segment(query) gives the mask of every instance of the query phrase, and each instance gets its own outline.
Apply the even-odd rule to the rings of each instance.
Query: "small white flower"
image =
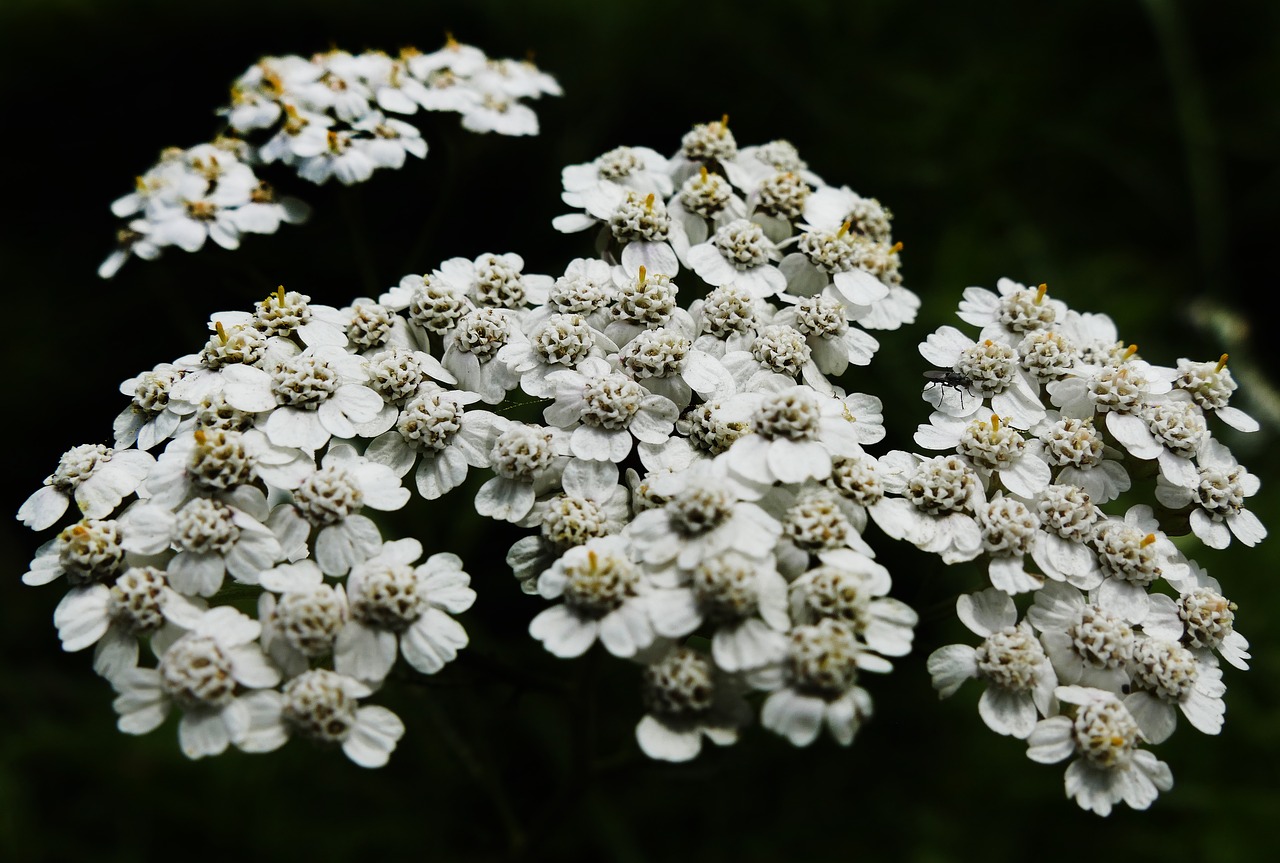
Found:
[[[622,462],[632,450],[634,440],[661,445],[671,434],[679,411],[668,397],[651,393],[620,372],[614,371],[604,359],[586,358],[576,368],[553,372],[547,376],[547,382],[555,387],[555,402],[544,410],[545,421],[559,428],[572,431],[569,441],[571,451],[576,458],[591,461]]]
[[[1147,637],[1139,639],[1134,647],[1133,666],[1133,691],[1124,700],[1125,705],[1138,723],[1147,741],[1153,744],[1163,743],[1175,730],[1177,714],[1180,710],[1191,725],[1206,734],[1217,735],[1222,728],[1225,708],[1222,698],[1226,689],[1220,668],[1211,660],[1176,642]]]
[[[168,582],[185,595],[212,596],[221,588],[226,572],[242,584],[257,585],[259,574],[281,560],[284,554],[277,537],[262,523],[268,516],[267,501],[260,491],[251,487],[241,487],[231,496],[220,499],[194,497],[176,510],[144,502],[128,510],[122,518],[125,529],[124,549],[143,555],[154,555],[176,549],[177,553],[166,564]]]
[[[477,492],[474,503],[477,513],[483,516],[519,523],[531,511],[538,495],[554,487],[565,469],[568,441],[560,429],[514,422],[499,416],[493,420],[492,428],[494,436],[489,456],[489,463],[495,474]]]
[[[966,288],[957,315],[965,322],[981,328],[979,339],[994,339],[1017,345],[1029,333],[1047,331],[1067,315],[1066,303],[1046,297],[1047,285],[1043,284],[1033,289],[1007,278],[1000,278],[995,292],[979,287]]]
[[[476,595],[457,555],[442,553],[432,555],[421,565],[413,566],[422,554],[422,544],[412,538],[385,543],[376,554],[353,568],[347,582],[350,622],[339,631],[334,648],[334,670],[370,684],[381,682],[391,670],[398,652],[418,672],[433,675],[456,657],[458,651],[469,643],[467,633],[452,616],[471,608]]]
[[[1245,499],[1259,492],[1260,480],[1237,462],[1228,448],[1212,438],[1205,438],[1196,454],[1197,480],[1193,487],[1189,488],[1158,480],[1156,492],[1157,500],[1168,508],[1179,509],[1193,506],[1189,515],[1192,531],[1207,546],[1217,549],[1229,547],[1233,536],[1245,546],[1253,546],[1267,537],[1267,530],[1255,513],[1245,508]]]
[[[117,727],[128,734],[144,734],[160,726],[175,705],[184,711],[177,731],[183,753],[192,759],[218,754],[244,738],[250,727],[249,710],[243,699],[243,690],[272,687],[279,682],[279,672],[271,665],[256,642],[261,630],[258,622],[228,606],[206,610],[187,633],[175,639],[162,637],[172,632],[163,628],[151,642],[160,659],[156,669],[135,668],[121,673],[111,681],[118,694],[112,706],[120,716]]]
[[[1234,429],[1243,432],[1254,432],[1260,427],[1257,420],[1240,410],[1227,404],[1231,395],[1238,386],[1226,366],[1227,355],[1223,354],[1217,363],[1209,362],[1199,363],[1183,358],[1179,359],[1177,368],[1179,375],[1173,385],[1179,389],[1190,393],[1196,404],[1207,412],[1211,412]]]
[[[27,527],[37,531],[51,527],[63,516],[73,500],[83,518],[100,519],[109,516],[120,504],[124,498],[136,492],[155,465],[155,459],[148,453],[135,449],[115,449],[99,444],[84,444],[72,448],[62,455],[54,472],[44,480],[42,487],[25,500],[17,513],[17,518]]]
[[[554,655],[563,658],[582,656],[598,639],[611,655],[627,658],[653,644],[655,636],[647,601],[649,588],[641,568],[629,555],[627,541],[618,535],[591,539],[586,544],[570,549],[538,578],[538,593],[546,599],[563,601],[542,611],[530,622],[529,633]]]
[[[64,650],[74,652],[94,646],[94,671],[109,681],[138,664],[139,639],[153,636],[165,627],[193,628],[204,609],[200,602],[190,600],[167,585],[164,571],[148,566],[135,566],[124,570],[111,585],[98,583],[75,587],[64,596],[54,611],[54,623]]]
[[[704,281],[715,287],[732,283],[756,297],[764,298],[780,294],[786,287],[786,278],[773,262],[781,257],[774,244],[759,225],[747,219],[735,219],[719,228],[709,241],[691,247],[686,254],[689,265]]]
[[[1053,694],[1058,682],[1052,665],[1027,621],[1017,622],[1017,610],[1011,597],[999,588],[989,588],[979,593],[961,595],[957,601],[957,613],[962,623],[984,641],[976,648],[957,644],[939,648],[929,656],[927,667],[940,698],[950,697],[967,679],[976,678],[987,683],[977,707],[984,722],[995,733],[1025,739],[1033,732],[1039,716],[1048,716],[1057,711]]]
[[[1114,804],[1122,801],[1134,809],[1147,809],[1161,791],[1171,790],[1173,781],[1169,767],[1149,751],[1138,748],[1142,735],[1137,723],[1127,709],[1112,693],[1080,686],[1062,686],[1055,691],[1059,700],[1076,706],[1075,716],[1056,716],[1041,720],[1028,738],[1028,757],[1040,763],[1056,763],[1073,756],[1078,756],[1067,768],[1065,779],[1066,794],[1084,809],[1106,817]]]
[[[1129,684],[1128,666],[1131,660],[1135,636],[1132,626],[1122,617],[1112,613],[1097,602],[1095,593],[1087,597],[1071,585],[1050,582],[1035,594],[1034,603],[1027,612],[1027,619],[1041,634],[1042,641],[1060,681],[1069,684],[1080,684],[1119,693]]]
[[[261,691],[246,696],[244,701],[249,711],[249,726],[237,744],[240,749],[250,752],[265,752],[280,748],[294,732],[321,744],[339,745],[348,758],[360,767],[373,768],[384,766],[404,731],[404,724],[392,711],[380,706],[360,706],[357,701],[372,694],[371,688],[351,677],[327,669],[318,668],[305,671],[287,682],[281,692]]]
[[[957,374],[968,383],[967,389],[984,401],[989,400],[991,412],[1008,419],[1012,424],[1021,428],[1030,428],[1045,416],[1045,409],[1040,400],[1038,380],[1022,365],[1017,350],[1006,343],[987,339],[977,343],[954,327],[943,326],[927,337],[919,347],[921,355],[935,366]],[[928,386],[922,395],[935,409],[953,416],[966,416],[980,409],[971,404],[965,405],[963,393],[954,393],[950,387]]]
[[[305,521],[315,529],[315,560],[326,575],[343,575],[352,567],[377,553],[382,541],[377,525],[360,511],[367,507],[385,512],[397,510],[409,502],[409,490],[400,484],[400,479],[391,468],[357,454],[350,444],[333,444],[325,454],[323,461],[293,491],[292,507],[282,511],[289,521]]]
[[[936,410],[930,417],[930,425],[919,425],[914,441],[925,449],[938,450],[952,449],[969,463],[987,486],[997,483],[1012,493],[1025,498],[1033,498],[1049,485],[1052,475],[1049,464],[1045,460],[1038,440],[1028,440],[1005,418],[993,413],[984,418],[980,412],[961,418]]]
[[[761,674],[759,679],[773,689],[762,705],[760,724],[784,737],[795,746],[809,746],[826,727],[840,745],[849,746],[863,721],[871,716],[872,708],[870,695],[857,684],[859,669],[870,660],[874,670],[884,670],[884,660],[862,647],[849,625],[832,618],[823,618],[815,624],[792,628],[787,659],[780,665],[777,681]]]
[[[751,711],[742,695],[741,687],[719,671],[704,655],[688,648],[677,648],[645,669],[643,695],[646,711],[636,728],[636,739],[642,751],[651,759],[675,762],[690,761],[700,753],[704,737],[717,745],[724,746],[736,742],[739,729],[750,722]]]
[[[387,465],[402,478],[417,464],[414,479],[420,495],[429,500],[437,499],[458,486],[466,479],[470,467],[489,467],[496,414],[480,410],[466,410],[465,406],[480,400],[478,394],[460,390],[449,391],[426,386],[407,400],[394,421],[394,427],[370,442],[364,455],[372,461]]]

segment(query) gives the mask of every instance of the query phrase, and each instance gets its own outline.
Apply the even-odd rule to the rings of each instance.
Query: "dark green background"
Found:
[[[1276,526],[1277,357],[1271,323],[1280,142],[1280,5],[1262,2],[1090,2],[1073,4],[876,2],[408,3],[2,0],[0,17],[5,214],[0,256],[8,306],[3,349],[8,390],[6,511],[13,513],[71,445],[108,438],[122,379],[197,348],[210,312],[247,307],[279,283],[337,306],[457,255],[518,251],[532,272],[557,273],[590,242],[553,232],[561,168],[625,143],[674,152],[685,129],[727,113],[740,145],[788,137],[823,178],[879,198],[894,210],[907,284],[925,300],[919,321],[884,337],[874,365],[849,385],[882,397],[899,448],[925,416],[916,343],[953,316],[962,288],[1008,277],[1039,284],[1080,310],[1108,312],[1151,362],[1215,358],[1226,350],[1243,386],[1237,404],[1265,421],[1261,433],[1223,437],[1264,486],[1250,506]],[[739,745],[678,768],[641,762],[629,735],[639,712],[634,667],[606,658],[556,662],[522,633],[541,603],[521,596],[499,560],[515,533],[452,515],[442,506],[398,515],[430,548],[462,551],[482,598],[464,618],[475,643],[429,686],[395,685],[380,700],[400,712],[409,729],[389,768],[369,773],[296,740],[277,754],[185,761],[171,723],[143,739],[116,733],[109,686],[92,675],[87,654],[62,654],[50,619],[62,588],[26,588],[17,581],[40,540],[14,522],[1,534],[9,582],[0,595],[0,857],[7,860],[294,859],[504,859],[514,846],[534,860],[906,860],[1257,859],[1271,847],[1276,814],[1280,680],[1276,536],[1260,547],[1197,555],[1240,606],[1238,626],[1254,645],[1253,671],[1226,670],[1228,719],[1221,738],[1202,736],[1185,724],[1159,752],[1172,766],[1177,786],[1144,814],[1120,808],[1106,821],[1078,811],[1062,795],[1062,768],[1029,763],[1022,743],[988,734],[976,715],[977,686],[939,705],[923,668],[929,650],[968,637],[948,610],[956,593],[980,588],[983,575],[871,537],[894,572],[896,593],[925,612],[915,651],[890,677],[868,681],[879,713],[847,751],[825,739],[801,751],[756,728]],[[229,82],[262,54],[439,46],[447,30],[497,56],[534,57],[564,85],[565,97],[536,103],[544,134],[528,140],[462,134],[451,116],[428,117],[429,158],[352,190],[290,185],[317,208],[310,224],[247,240],[239,252],[169,250],[159,263],[132,262],[110,283],[95,278],[117,224],[107,208],[167,145],[190,146],[211,137]]]

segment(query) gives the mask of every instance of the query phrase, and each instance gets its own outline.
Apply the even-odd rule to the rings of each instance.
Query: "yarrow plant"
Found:
[[[1118,802],[1145,809],[1173,780],[1153,751],[1184,721],[1201,734],[1223,727],[1224,663],[1245,670],[1249,652],[1223,588],[1173,540],[1186,531],[1207,548],[1259,543],[1267,532],[1247,506],[1260,484],[1211,433],[1219,422],[1249,432],[1258,424],[1228,401],[1236,386],[1226,360],[1153,366],[1119,338],[1111,321],[1009,280],[965,291],[958,317],[976,333],[942,326],[918,347],[933,369],[922,395],[932,412],[914,435],[918,451],[873,452],[886,435],[880,398],[859,390],[884,335],[914,321],[920,300],[905,286],[888,208],[815,174],[786,139],[740,147],[726,117],[693,127],[669,156],[645,146],[621,146],[564,170],[559,232],[589,234],[595,251],[551,273],[531,273],[515,251],[449,258],[372,296],[330,306],[282,285],[248,310],[214,313],[205,345],[125,381],[111,442],[74,446],[17,514],[30,529],[57,532],[38,549],[22,581],[66,590],[53,619],[66,651],[93,650],[93,668],[113,686],[121,731],[146,734],[177,712],[180,747],[189,757],[276,750],[295,735],[337,747],[362,767],[386,764],[406,729],[400,716],[370,701],[402,671],[434,676],[468,647],[466,613],[494,589],[450,551],[426,555],[420,538],[387,536],[387,512],[472,491],[476,515],[524,529],[505,555],[512,577],[536,608],[528,634],[550,654],[569,660],[594,651],[629,661],[637,680],[636,747],[651,759],[679,762],[736,742],[753,722],[801,747],[825,736],[846,747],[872,715],[877,679],[912,651],[918,614],[899,598],[871,540],[903,541],[978,573],[987,586],[958,598],[957,615],[978,641],[936,648],[926,666],[941,697],[977,678],[980,719],[994,732],[1026,741],[1032,761],[1066,762],[1066,794],[1103,816]],[[560,92],[554,80],[529,64],[494,60],[451,39],[439,52],[263,58],[236,81],[224,115],[233,137],[166,155],[114,209],[132,221],[101,275],[171,244],[190,251],[301,219],[302,207],[263,188],[253,166],[281,161],[308,181],[354,183],[427,151],[419,130],[387,114],[456,110],[470,131],[533,135],[537,118],[521,100]],[[1154,476],[1149,502],[1133,502],[1136,481]]]

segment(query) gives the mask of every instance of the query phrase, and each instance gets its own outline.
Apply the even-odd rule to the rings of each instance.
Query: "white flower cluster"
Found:
[[[890,595],[893,580],[864,536],[868,523],[951,564],[981,560],[991,587],[958,598],[959,618],[982,642],[937,649],[926,664],[942,697],[978,677],[980,716],[993,731],[1026,740],[1034,761],[1071,759],[1065,789],[1084,808],[1106,815],[1117,801],[1143,809],[1173,783],[1168,767],[1143,746],[1168,739],[1180,711],[1199,732],[1218,734],[1224,714],[1221,661],[1246,669],[1248,643],[1234,628],[1235,606],[1170,537],[1191,532],[1208,548],[1260,542],[1267,531],[1245,505],[1260,484],[1211,433],[1211,423],[1251,432],[1258,424],[1228,401],[1236,387],[1225,361],[1152,366],[1118,338],[1112,322],[1010,281],[966,291],[958,315],[978,336],[942,326],[919,347],[933,366],[922,396],[935,410],[914,436],[923,453],[867,451],[886,436],[879,398],[847,389],[850,368],[870,365],[882,332],[914,321],[920,300],[903,286],[890,212],[876,200],[824,182],[785,139],[739,148],[726,118],[691,128],[673,155],[628,145],[563,170],[561,232],[593,231],[596,251],[553,274],[530,273],[514,252],[454,258],[340,308],[281,287],[248,311],[215,313],[201,350],[126,380],[112,443],[75,446],[17,514],[33,530],[61,529],[36,552],[23,581],[67,586],[54,620],[65,650],[94,649],[94,669],[114,686],[121,731],[144,734],[177,709],[180,744],[189,757],[275,750],[295,734],[336,746],[363,767],[385,764],[405,727],[387,708],[366,704],[399,665],[435,675],[469,643],[458,616],[477,598],[461,560],[447,551],[426,558],[419,539],[385,539],[376,514],[473,488],[476,514],[528,530],[505,554],[520,589],[545,601],[528,631],[552,655],[570,659],[599,648],[638,666],[644,712],[634,729],[640,750],[655,760],[688,761],[709,741],[729,745],[752,720],[800,747],[824,734],[847,746],[873,708],[863,673],[884,673],[912,648],[917,613]],[[108,276],[129,253],[152,258],[164,244],[198,249],[207,236],[225,247],[302,215],[259,185],[250,164],[281,161],[312,181],[356,182],[426,150],[418,131],[383,114],[454,109],[470,130],[533,134],[537,119],[519,100],[559,90],[531,65],[496,61],[452,40],[439,52],[266,58],[239,79],[226,118],[234,133],[267,135],[261,146],[230,138],[169,155],[116,210],[135,219],[125,246],[102,267]],[[1134,499],[1134,478],[1155,476],[1151,500]]]
[[[1046,293],[1005,279],[993,290],[968,288],[957,316],[980,331],[974,339],[947,325],[928,336],[919,351],[937,367],[923,395],[936,410],[914,438],[932,456],[893,451],[883,459],[886,486],[902,494],[892,502],[898,535],[951,563],[982,560],[992,586],[957,600],[959,618],[982,642],[940,648],[927,663],[939,695],[949,696],[971,677],[984,683],[979,715],[993,732],[1027,740],[1029,758],[1047,764],[1074,758],[1066,773],[1066,792],[1083,808],[1105,816],[1118,801],[1142,810],[1173,783],[1171,771],[1141,744],[1161,744],[1173,733],[1179,712],[1198,732],[1218,734],[1223,724],[1225,686],[1218,659],[1247,670],[1248,642],[1233,628],[1236,605],[1223,596],[1221,586],[1174,544],[1169,535],[1193,532],[1203,545],[1220,550],[1235,540],[1252,547],[1267,531],[1246,505],[1260,484],[1211,433],[1214,421],[1248,433],[1259,426],[1228,401],[1236,386],[1225,362],[1180,361],[1175,369],[1145,363],[1105,315],[1076,312]],[[1152,502],[1133,502],[1135,478],[1153,476]]]
[[[335,49],[308,58],[295,55],[262,57],[232,84],[229,105],[219,110],[227,126],[210,144],[164,150],[157,163],[137,179],[135,191],[112,202],[112,212],[128,222],[117,234],[117,247],[99,267],[101,278],[111,278],[132,255],[151,261],[168,245],[195,252],[209,240],[226,249],[238,248],[242,235],[275,233],[282,223],[299,223],[309,216],[309,207],[299,199],[279,196],[254,170],[257,166],[281,163],[304,179],[320,185],[335,177],[344,186],[367,181],[378,168],[401,168],[409,155],[425,158],[428,147],[420,129],[402,118],[419,112],[458,112],[463,127],[471,132],[511,135],[537,135],[538,117],[522,100],[562,93],[556,81],[529,62],[489,58],[480,49],[449,38],[442,48],[429,54],[406,48],[396,58],[378,50],[355,54]]]
[[[550,603],[531,622],[530,634],[558,657],[578,657],[594,645],[644,666],[639,746],[654,759],[685,760],[698,755],[704,738],[726,745],[752,717],[754,690],[763,726],[803,746],[824,730],[847,745],[872,708],[861,674],[885,672],[911,649],[916,614],[889,594],[891,578],[861,534],[889,509],[878,461],[863,449],[884,437],[879,399],[845,391],[835,379],[851,365],[868,365],[878,343],[866,330],[893,328],[913,318],[918,302],[901,284],[887,211],[875,201],[823,183],[784,140],[738,151],[724,121],[694,128],[672,159],[643,148],[622,148],[564,172],[566,202],[587,205],[604,232],[599,257],[572,260],[557,277],[528,273],[515,253],[451,259],[374,297],[338,309],[282,287],[247,312],[214,314],[203,349],[124,382],[131,403],[116,420],[114,444],[75,447],[18,514],[34,530],[53,528],[71,511],[79,517],[40,548],[24,580],[31,585],[63,580],[69,590],[54,618],[66,650],[95,649],[95,669],[115,686],[122,731],[149,732],[176,706],[182,747],[189,756],[274,749],[295,733],[339,744],[360,765],[382,764],[404,730],[386,709],[359,705],[385,682],[398,658],[425,675],[437,672],[468,642],[455,618],[475,597],[458,558],[440,553],[424,561],[417,539],[385,540],[371,515],[449,494],[475,469],[486,472],[473,501],[478,514],[531,529],[506,555],[520,586]],[[516,394],[542,400],[541,422],[521,422],[483,407],[509,404]],[[230,604],[248,588],[259,595],[256,618]]]

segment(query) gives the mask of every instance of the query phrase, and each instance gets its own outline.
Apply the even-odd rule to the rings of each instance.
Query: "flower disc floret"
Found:
[[[975,660],[979,675],[1003,689],[1018,692],[1030,692],[1037,688],[1044,665],[1049,661],[1039,640],[1024,627],[1010,626],[991,632],[975,650]]]
[[[252,326],[244,325],[228,328],[221,328],[211,335],[200,355],[200,361],[207,368],[216,370],[228,365],[241,364],[256,365],[266,353],[267,339],[262,332]]]
[[[982,532],[983,549],[989,554],[997,556],[1021,556],[1031,552],[1040,524],[1039,519],[1025,504],[1013,498],[1002,496],[987,502],[983,507],[978,521]]]
[[[309,410],[313,410],[335,393],[342,381],[336,368],[326,360],[313,354],[301,354],[278,363],[272,371],[271,389],[280,405]]]
[[[1239,387],[1225,363],[1225,356],[1222,362],[1195,362],[1181,358],[1177,365],[1179,376],[1175,382],[1175,386],[1190,393],[1196,404],[1206,410],[1220,410],[1227,407],[1231,394]]]
[[[84,444],[72,448],[62,455],[54,472],[47,482],[56,489],[65,493],[72,493],[79,484],[88,479],[99,468],[109,461],[113,453],[112,449],[100,444]]]
[[[590,263],[600,263],[603,267],[603,262],[587,262],[581,267],[570,266],[566,273],[555,281],[549,291],[547,305],[561,313],[587,315],[602,309],[609,305],[614,297],[614,289],[608,278],[607,265],[599,276],[593,276]]]
[[[367,366],[369,377],[368,386],[379,394],[386,403],[400,404],[417,392],[428,376],[425,365],[419,353],[403,347],[393,347],[370,356]]]
[[[414,568],[408,564],[385,562],[380,565],[366,565],[362,572],[361,590],[352,597],[350,608],[353,619],[370,626],[398,632],[407,628],[421,616],[426,604],[418,588],[419,580]]]
[[[690,340],[676,333],[660,329],[642,331],[620,350],[617,361],[631,377],[637,380],[652,378],[664,378],[678,375],[692,345]]]
[[[783,534],[801,549],[813,552],[843,547],[854,530],[832,494],[819,492],[807,493],[784,513],[782,521]]]
[[[396,422],[396,427],[402,437],[412,448],[427,452],[441,452],[446,449],[462,426],[463,407],[454,400],[442,397],[442,392],[427,392],[410,399],[405,405]]]
[[[208,554],[226,555],[235,545],[240,536],[240,528],[235,524],[233,511],[223,503],[207,498],[194,498],[175,514],[173,532],[174,540],[183,550],[197,554]]]
[[[347,611],[345,603],[338,592],[328,585],[321,584],[306,590],[292,590],[281,595],[272,612],[272,623],[290,645],[307,657],[318,657],[329,653],[339,632],[347,620]]]
[[[790,171],[781,171],[762,180],[757,190],[758,206],[765,211],[789,221],[798,221],[804,212],[804,205],[811,191],[809,185],[795,173]]]
[[[722,161],[732,160],[737,154],[738,150],[735,137],[724,120],[701,124],[697,124],[682,137],[681,153],[690,160],[705,161],[717,160]]]
[[[619,289],[614,303],[610,310],[611,318],[616,321],[638,324],[648,328],[664,326],[670,319],[677,306],[677,288],[665,274],[651,274],[642,272],[638,278],[626,282]]]
[[[844,498],[860,506],[867,507],[873,506],[884,498],[885,490],[877,465],[872,458],[837,456],[832,459],[832,473],[826,482],[828,486],[837,492]]]
[[[341,674],[325,669],[311,669],[292,679],[283,688],[282,717],[293,729],[312,739],[330,743],[340,743],[349,737],[357,722],[358,700],[348,693]]]
[[[1244,508],[1246,495],[1242,481],[1243,469],[1237,466],[1229,470],[1213,467],[1202,467],[1199,471],[1199,480],[1196,490],[1197,499],[1201,507],[1212,515],[1227,516],[1240,512]]]
[[[870,620],[870,604],[872,598],[864,578],[839,567],[824,565],[810,571],[792,586],[794,604],[797,591],[806,618],[823,620],[834,619],[844,624],[855,634],[863,632]]]
[[[109,589],[108,616],[130,633],[140,635],[153,633],[159,630],[165,622],[162,604],[166,583],[163,572],[153,567],[133,567],[121,574]]]
[[[806,256],[811,263],[819,269],[829,274],[847,272],[857,268],[859,255],[858,242],[856,235],[842,229],[838,231],[809,231],[801,234],[797,244],[798,250]]]
[[[679,203],[689,212],[705,218],[713,218],[723,210],[733,197],[732,186],[723,176],[705,170],[686,179],[679,191]]]
[[[645,166],[643,161],[631,147],[619,146],[597,157],[593,162],[598,178],[606,180],[621,180],[643,170]]]
[[[452,330],[471,308],[462,292],[440,279],[424,277],[422,285],[414,290],[411,296],[407,311],[411,320],[431,333],[444,334]]]
[[[309,304],[311,298],[298,292],[282,290],[257,303],[253,320],[256,327],[268,336],[289,337],[300,327],[310,322],[313,314]]]
[[[1079,358],[1078,352],[1067,338],[1061,333],[1055,330],[1036,330],[1025,335],[1016,347],[1022,367],[1026,369],[1038,380],[1043,382],[1057,379],[1062,377],[1075,366]]]
[[[633,190],[628,190],[625,198],[619,202],[609,220],[609,227],[615,239],[622,243],[635,242],[661,242],[666,240],[670,230],[671,220],[664,202],[652,194],[645,196]]]
[[[186,471],[187,475],[195,486],[210,491],[226,490],[249,482],[253,475],[253,461],[246,447],[243,433],[237,431],[216,429],[200,429],[193,433],[194,441]]]
[[[1079,542],[1086,542],[1091,538],[1096,522],[1102,517],[1088,493],[1076,486],[1056,484],[1046,488],[1037,503],[1037,511],[1043,525],[1064,539]]]
[[[1147,405],[1143,415],[1153,436],[1167,449],[1177,455],[1189,458],[1194,456],[1209,433],[1204,417],[1192,403],[1184,401],[1174,401],[1156,403]]]
[[[1121,702],[1115,698],[1098,699],[1081,705],[1072,725],[1073,737],[1079,752],[1088,761],[1099,766],[1109,768],[1122,767],[1129,762],[1140,738],[1140,731],[1136,722]]]
[[[123,533],[119,524],[114,520],[84,520],[59,532],[56,543],[59,564],[73,585],[94,581],[110,581],[123,564],[125,552],[122,544]]]
[[[1079,468],[1087,468],[1102,463],[1105,445],[1103,439],[1091,421],[1064,417],[1038,436],[1044,445],[1044,452],[1059,466],[1070,465]]]
[[[937,456],[920,462],[909,479],[904,496],[917,507],[927,512],[938,513],[964,510],[980,491],[979,479],[966,464],[956,456]]]
[[[712,242],[721,255],[738,270],[755,268],[770,261],[771,244],[767,239],[761,226],[747,219],[735,219],[718,229],[712,238]]]
[[[590,539],[608,535],[610,531],[609,518],[598,502],[591,499],[566,495],[559,495],[548,503],[543,512],[540,530],[543,537],[555,548],[563,550],[585,544]]]
[[[799,376],[811,357],[811,350],[802,333],[787,325],[767,325],[760,330],[751,347],[753,357],[764,367],[773,372],[795,378]]]
[[[810,440],[818,436],[821,408],[816,396],[801,388],[793,388],[782,392],[766,394],[751,417],[750,430],[767,438],[781,438],[793,440]]]
[[[1178,614],[1185,627],[1184,642],[1193,649],[1216,648],[1234,631],[1235,604],[1216,591],[1206,587],[1200,587],[1180,595],[1177,601]]]
[[[233,663],[215,638],[205,635],[189,634],[175,641],[161,657],[159,665],[161,687],[173,700],[186,709],[214,708],[227,706],[235,697],[236,681],[233,675]]]
[[[1130,669],[1135,685],[1152,692],[1164,701],[1176,702],[1190,694],[1195,687],[1199,671],[1194,654],[1187,648],[1177,643],[1155,638],[1143,638],[1136,643],[1133,652],[1133,661]]]
[[[1002,423],[994,415],[990,421],[974,420],[966,426],[957,447],[959,454],[966,457],[978,468],[986,470],[998,470],[1006,468],[1023,453],[1026,443],[1020,433],[1006,422]]]
[[[703,330],[710,335],[723,339],[734,333],[745,333],[755,328],[761,322],[756,300],[752,294],[732,284],[714,287],[704,299],[701,312]]]
[[[704,618],[714,624],[736,622],[755,614],[759,606],[758,587],[758,562],[741,555],[720,555],[704,559],[692,571],[691,584],[696,602]]]
[[[985,394],[1000,394],[1013,383],[1017,374],[1019,359],[1016,351],[1008,345],[988,339],[965,348],[962,352],[955,368],[958,373],[969,379],[974,389]]]
[[[632,561],[617,553],[593,550],[564,563],[565,582],[563,594],[566,604],[579,614],[588,618],[599,619],[622,606],[628,599],[636,595],[640,580],[640,571]]]
[[[1148,385],[1146,378],[1129,365],[1105,366],[1088,380],[1088,391],[1098,412],[1116,411],[1122,413],[1132,413],[1143,404],[1145,391]]]
[[[832,297],[822,293],[802,300],[795,307],[796,316],[795,323],[800,332],[806,335],[831,339],[841,337],[848,329],[848,322],[846,318],[844,304]]]
[[[364,495],[359,484],[351,473],[340,465],[330,464],[319,468],[304,480],[294,492],[294,504],[307,520],[316,525],[336,525],[362,508]]]
[[[499,435],[495,441],[492,452],[494,470],[501,477],[522,482],[530,482],[550,468],[555,456],[550,432],[540,427],[526,424],[513,424]]]
[[[1001,297],[997,320],[1006,328],[1014,332],[1024,332],[1044,330],[1052,326],[1056,319],[1055,308],[1049,303],[1044,301],[1044,290],[1027,288],[1006,294]]]
[[[473,354],[482,361],[491,358],[507,341],[510,334],[510,324],[506,315],[492,308],[482,307],[466,314],[459,322],[453,334],[453,345],[460,351]]]
[[[1104,521],[1099,524],[1095,533],[1094,544],[1102,568],[1109,574],[1144,588],[1161,575],[1160,565],[1162,554],[1156,536],[1127,523],[1115,521]]]
[[[743,421],[727,421],[717,416],[718,402],[707,402],[695,406],[685,413],[677,427],[687,435],[690,442],[698,449],[712,455],[717,455],[728,450],[737,439],[749,432],[749,424]]]
[[[723,524],[733,515],[735,500],[725,487],[708,485],[687,487],[673,495],[665,505],[672,526],[677,532],[686,536],[696,536],[711,530]]]
[[[375,303],[362,303],[354,306],[351,310],[351,316],[347,323],[346,332],[349,343],[356,351],[367,351],[383,344],[392,330],[396,316],[386,306]]]
[[[1081,609],[1078,619],[1068,627],[1066,632],[1077,655],[1096,668],[1116,669],[1124,667],[1131,658],[1135,637],[1132,629],[1128,623],[1095,605],[1087,605]]]
[[[858,656],[860,649],[854,630],[844,622],[828,617],[814,624],[794,627],[790,634],[790,650],[788,656],[788,668],[795,688],[802,692],[829,699],[841,697],[855,685],[858,675]]]
[[[647,667],[644,674],[643,699],[646,710],[667,717],[692,717],[708,712],[714,704],[714,667],[707,657],[689,648],[678,648],[659,661]]]
[[[627,429],[639,410],[646,391],[638,384],[619,373],[613,373],[600,377],[587,379],[582,395],[585,405],[580,418],[585,424],[611,430]]]
[[[581,314],[553,314],[530,335],[530,345],[537,356],[546,364],[573,367],[590,354],[594,346],[593,332]]]

